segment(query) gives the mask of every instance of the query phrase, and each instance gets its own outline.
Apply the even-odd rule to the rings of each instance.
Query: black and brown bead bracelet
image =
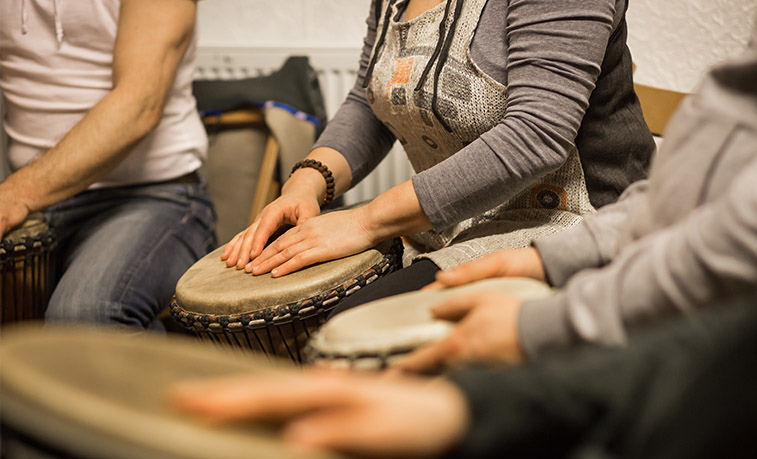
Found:
[[[332,173],[327,166],[319,161],[311,159],[305,159],[295,164],[289,174],[290,178],[295,171],[301,168],[312,168],[318,170],[324,178],[326,182],[326,190],[324,196],[324,200],[320,207],[328,205],[334,199],[335,191],[335,180]]]

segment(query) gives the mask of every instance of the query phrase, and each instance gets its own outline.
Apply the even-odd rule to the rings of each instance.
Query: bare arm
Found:
[[[164,105],[173,84],[177,69],[191,41],[194,28],[196,9],[195,0],[122,0],[113,63],[113,89],[94,106],[84,118],[72,128],[62,140],[38,160],[9,177],[0,187],[0,234],[23,221],[29,213],[40,210],[76,194],[103,177],[128,155],[132,146],[150,133],[161,121]]]

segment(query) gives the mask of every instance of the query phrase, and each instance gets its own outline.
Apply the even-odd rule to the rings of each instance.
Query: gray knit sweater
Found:
[[[549,280],[555,285],[564,287],[559,294],[547,300],[524,303],[520,320],[520,333],[527,354],[534,356],[544,349],[586,342],[617,344],[626,341],[625,327],[665,315],[675,314],[745,293],[757,285],[757,93],[757,30],[744,58],[713,70],[695,95],[685,101],[669,125],[661,151],[655,160],[649,180],[637,183],[628,189],[618,202],[585,219],[581,225],[558,235],[536,241],[535,245],[543,259]]]
[[[596,208],[614,202],[629,183],[645,177],[654,144],[642,117],[632,84],[630,54],[626,46],[625,0],[498,0],[488,2],[481,15],[471,47],[471,58],[484,72],[508,87],[508,105],[506,115],[499,124],[451,157],[413,177],[413,184],[423,209],[436,230],[440,230],[490,209],[514,195],[534,179],[555,170],[565,162],[572,146],[578,147],[591,202]],[[376,17],[372,15],[367,19],[368,29],[357,82],[347,99],[316,144],[333,148],[343,154],[351,166],[354,185],[364,178],[387,153],[395,138],[373,113],[366,100],[362,84],[376,34]]]

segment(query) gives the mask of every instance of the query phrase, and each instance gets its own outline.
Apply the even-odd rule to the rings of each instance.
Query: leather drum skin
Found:
[[[387,367],[407,353],[421,346],[441,339],[448,334],[453,327],[453,323],[433,318],[431,312],[432,307],[452,297],[486,291],[501,292],[522,300],[542,298],[553,294],[553,290],[546,284],[532,279],[520,278],[501,278],[485,280],[458,287],[444,289],[416,291],[381,299],[346,311],[334,317],[315,334],[306,347],[307,360],[321,366],[377,370]]]

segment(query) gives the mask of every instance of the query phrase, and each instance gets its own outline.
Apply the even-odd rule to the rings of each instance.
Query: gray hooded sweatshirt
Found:
[[[715,300],[738,296],[757,286],[757,29],[744,55],[739,59],[714,69],[705,78],[696,94],[686,99],[670,123],[661,150],[654,161],[650,177],[629,187],[617,203],[605,207],[573,229],[533,242],[544,262],[549,282],[563,289],[555,296],[546,300],[525,302],[521,311],[519,329],[524,350],[532,358],[547,349],[587,342],[609,345],[624,343],[628,326],[706,306]]]

